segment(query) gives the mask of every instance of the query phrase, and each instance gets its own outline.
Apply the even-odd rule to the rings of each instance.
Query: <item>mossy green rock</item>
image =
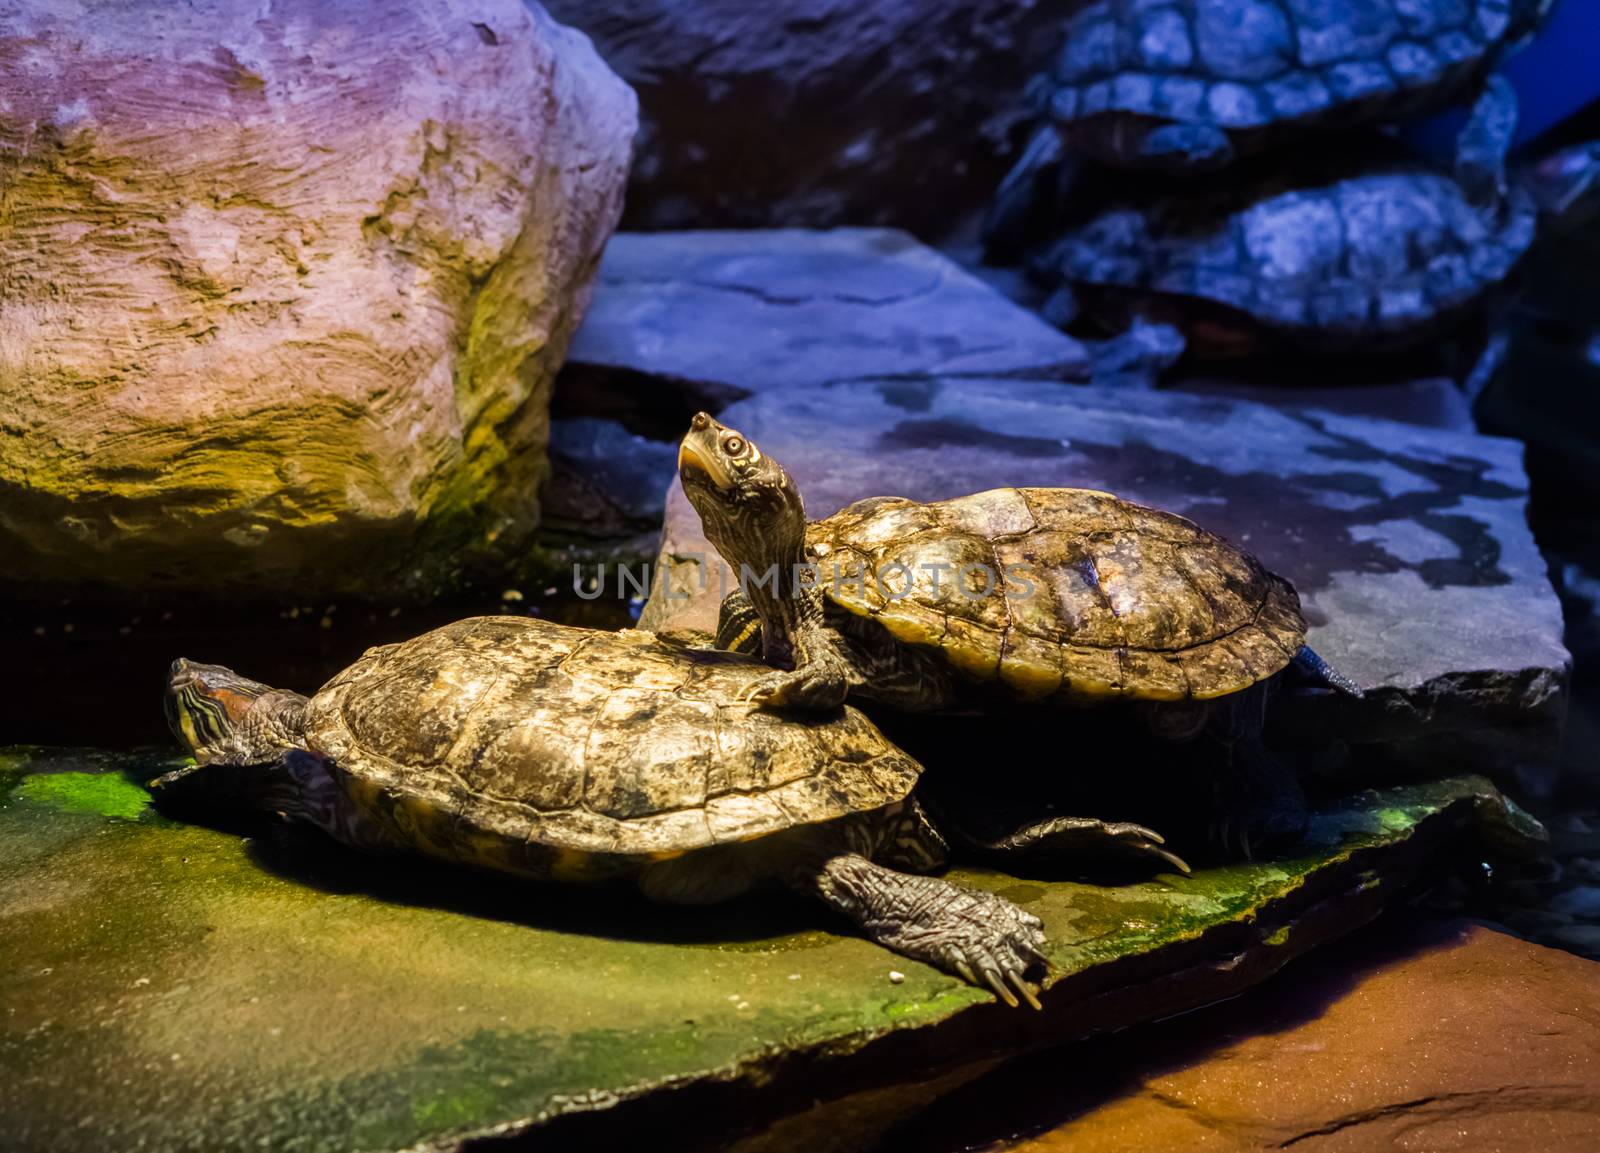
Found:
[[[1517,840],[1537,831],[1477,778],[1387,790],[1318,816],[1307,856],[1111,888],[962,871],[962,881],[1003,891],[1045,919],[1057,967],[1040,1014],[1007,1009],[957,980],[846,935],[801,901],[688,912],[651,909],[629,893],[541,889],[414,863],[365,859],[290,827],[251,825],[227,831],[177,822],[153,810],[141,783],[172,764],[164,757],[0,750],[0,1020],[0,1129],[12,1148],[278,1148],[302,1150],[449,1147],[470,1136],[626,1125],[644,1110],[683,1108],[678,1131],[716,1136],[718,1094],[739,1093],[741,1122],[817,1098],[1142,1020],[1236,993],[1316,943],[1369,919],[1472,823]]]

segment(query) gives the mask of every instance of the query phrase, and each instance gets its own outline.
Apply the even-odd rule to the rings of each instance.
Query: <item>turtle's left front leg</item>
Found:
[[[1017,1007],[1019,997],[1040,1009],[1036,987],[1028,979],[1030,973],[1042,976],[1048,966],[1041,920],[1007,900],[991,893],[967,889],[938,878],[900,873],[848,851],[827,858],[815,867],[798,871],[795,882],[856,923],[868,938],[894,951],[951,972],[976,985],[986,985],[1008,1004]]]

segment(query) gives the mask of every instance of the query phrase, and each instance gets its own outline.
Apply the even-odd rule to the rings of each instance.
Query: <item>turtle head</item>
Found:
[[[221,760],[241,764],[266,716],[253,717],[259,704],[283,696],[268,686],[245,678],[223,666],[203,664],[180,658],[173,662],[168,675],[164,703],[165,716],[173,733],[201,765]],[[263,759],[273,755],[265,749]]]
[[[707,537],[730,564],[759,574],[775,564],[784,569],[803,560],[806,521],[802,497],[787,471],[740,432],[728,427],[702,412],[695,415],[678,451],[678,471],[685,493],[701,518]]]
[[[309,785],[329,780],[321,760],[302,749],[301,730],[305,697],[242,677],[226,667],[179,659],[172,663],[167,679],[164,707],[169,727],[197,762],[169,772],[150,783],[159,803],[198,814],[263,810],[317,821],[323,812],[305,802]]]

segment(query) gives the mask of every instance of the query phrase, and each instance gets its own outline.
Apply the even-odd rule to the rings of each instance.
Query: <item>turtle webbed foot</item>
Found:
[[[937,878],[899,873],[851,853],[829,859],[817,877],[817,891],[827,903],[856,920],[868,937],[890,950],[948,971],[977,986],[991,988],[999,998],[1015,1008],[1022,1000],[1039,1009],[1038,988],[1029,979],[1030,974],[1042,976],[1049,966],[1041,920],[1006,899],[987,892],[968,889]]]

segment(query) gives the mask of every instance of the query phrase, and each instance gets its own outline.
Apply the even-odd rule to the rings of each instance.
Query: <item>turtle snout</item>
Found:
[[[691,421],[691,429],[698,431],[702,431],[710,427],[712,419],[708,413],[701,411],[695,414]]]

